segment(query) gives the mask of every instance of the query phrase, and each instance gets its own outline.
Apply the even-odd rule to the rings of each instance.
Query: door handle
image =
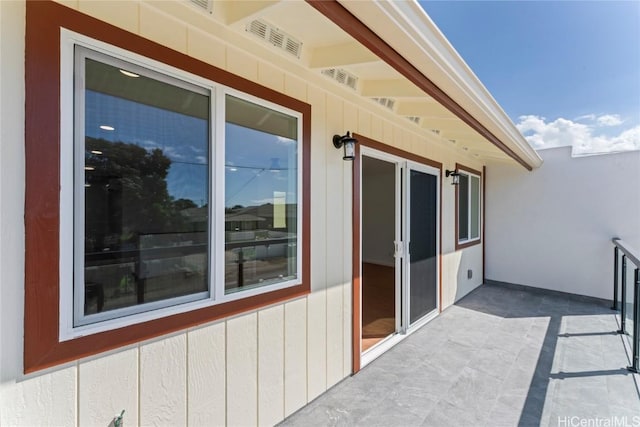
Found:
[[[404,246],[403,242],[400,242],[394,241],[394,257],[398,258],[404,256]]]

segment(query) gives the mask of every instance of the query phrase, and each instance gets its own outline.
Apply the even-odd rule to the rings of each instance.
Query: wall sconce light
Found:
[[[343,160],[350,161],[354,160],[355,156],[355,144],[359,141],[351,136],[349,130],[344,136],[336,135],[333,136],[333,144],[337,149],[344,148]]]
[[[452,177],[452,181],[451,184],[454,185],[458,185],[459,183],[459,178],[460,174],[459,173],[456,168],[456,170],[446,170],[445,174],[447,178],[448,177],[450,176]]]

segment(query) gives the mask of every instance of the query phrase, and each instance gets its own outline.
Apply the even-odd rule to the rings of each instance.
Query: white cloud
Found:
[[[134,142],[139,145],[140,145],[147,150],[150,151],[157,148],[160,148],[158,143],[156,141],[150,140],[145,140],[135,139]]]
[[[575,118],[574,121],[590,120],[592,121],[596,119],[596,115],[594,114],[585,114],[587,115],[582,115],[578,117]]]
[[[616,136],[610,137],[604,136],[602,135],[593,137],[588,143],[581,146],[573,146],[573,154],[591,154],[623,151],[640,150],[640,126],[636,126],[636,127],[626,130]]]
[[[610,127],[622,125],[623,121],[619,115],[615,114],[604,114],[600,115],[592,114],[586,114],[577,117],[572,121],[577,122],[591,122],[591,124],[603,127]]]
[[[179,152],[177,148],[172,146],[165,146],[163,149],[163,154],[172,160],[182,161],[186,159],[185,155]]]
[[[589,115],[578,117],[574,121],[562,118],[547,122],[546,118],[533,115],[520,116],[516,126],[535,150],[563,146],[572,146],[574,155],[580,155],[635,150],[640,150],[640,125],[627,129],[616,135],[596,134],[595,129],[602,127],[618,126],[623,122],[618,115],[603,115],[599,116]],[[588,119],[592,124],[579,123],[576,121]]]
[[[606,114],[608,115],[603,115],[597,118],[597,121],[598,125],[603,126],[618,126],[622,124],[623,122],[620,117],[619,115],[610,115]]]
[[[251,204],[257,206],[267,204],[273,204],[273,198],[265,198],[261,199],[256,199],[250,200]]]
[[[296,140],[282,136],[277,136],[277,141],[282,144],[287,145],[291,144],[296,142]]]

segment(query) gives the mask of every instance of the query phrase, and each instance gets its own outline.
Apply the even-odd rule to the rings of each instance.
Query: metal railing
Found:
[[[225,251],[235,250],[238,259],[235,261],[237,265],[237,286],[242,288],[245,284],[244,265],[246,261],[244,252],[246,248],[265,247],[268,252],[269,247],[278,245],[288,247],[297,243],[297,239],[294,237],[287,237],[283,238],[276,238],[255,240],[243,241],[234,241],[225,243]]]
[[[640,260],[638,257],[639,252],[636,251],[618,237],[611,240],[614,245],[614,271],[613,294],[613,304],[611,308],[618,311],[618,301],[619,297],[618,288],[620,282],[620,319],[620,329],[617,333],[627,335],[626,327],[627,309],[627,268],[628,262],[635,266],[634,271],[632,309],[633,320],[631,340],[632,344],[632,356],[631,365],[627,369],[632,372],[636,373],[640,373],[640,267]],[[620,253],[622,253],[621,262],[621,270],[619,266]]]

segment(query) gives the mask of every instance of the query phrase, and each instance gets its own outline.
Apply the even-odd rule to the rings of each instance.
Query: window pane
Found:
[[[297,275],[298,164],[297,119],[277,111],[231,96],[226,96],[225,152],[225,294],[295,279]]]
[[[77,119],[84,120],[84,167],[77,167],[76,178],[84,183],[84,316],[208,291],[208,243],[209,98],[209,93],[199,88],[186,89],[187,85],[164,76],[155,78],[88,58],[80,63],[85,75],[84,111],[76,112]],[[76,319],[76,325],[92,321]]]
[[[469,219],[469,176],[461,173],[459,178],[458,193],[458,219],[459,241],[466,240],[469,238],[469,229],[468,225]]]
[[[471,182],[470,195],[471,202],[470,211],[470,219],[471,217],[470,226],[470,238],[474,239],[479,237],[480,223],[480,182],[479,177],[471,176],[470,178]]]

